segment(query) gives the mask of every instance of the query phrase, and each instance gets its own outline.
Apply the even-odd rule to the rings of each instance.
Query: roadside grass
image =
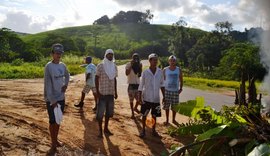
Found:
[[[183,79],[184,86],[186,86],[198,89],[212,91],[216,92],[229,91],[234,91],[240,87],[240,82],[236,81],[229,81],[223,80],[211,79],[192,77],[188,77],[184,76]],[[266,91],[260,90],[261,82],[256,82],[255,84],[257,87],[259,91],[264,93]],[[143,69],[144,70],[148,68],[150,66],[144,66]],[[246,82],[246,90],[248,86],[248,82]]]
[[[19,59],[12,61],[14,62],[8,63],[0,63],[0,79],[24,79],[43,78],[44,76],[44,68],[47,63],[52,59],[50,58],[44,58],[40,60],[41,61],[28,63],[29,62],[23,62],[23,60]],[[64,55],[61,61],[65,63],[71,75],[73,75],[80,74],[85,72],[85,68],[81,67],[80,65],[84,64],[84,57],[80,56],[72,55]],[[129,60],[117,60],[115,64],[120,65],[125,64]],[[96,65],[101,62],[101,60],[97,58],[93,58],[92,62]]]

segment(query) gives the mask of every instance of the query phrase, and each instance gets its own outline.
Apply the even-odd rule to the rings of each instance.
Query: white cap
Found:
[[[151,58],[157,58],[159,56],[157,54],[153,53],[149,55],[148,57],[149,61]]]
[[[168,60],[172,59],[176,60],[176,57],[174,55],[170,55],[172,56],[169,56]]]

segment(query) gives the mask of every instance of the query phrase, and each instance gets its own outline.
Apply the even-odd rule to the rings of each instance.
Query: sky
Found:
[[[134,10],[144,12],[148,9],[150,9],[154,17],[150,22],[153,24],[163,24],[170,25],[176,22],[181,18],[187,22],[187,26],[193,28],[197,28],[208,31],[215,30],[215,23],[227,21],[232,22],[234,30],[243,31],[252,27],[262,27],[265,29],[269,29],[269,21],[268,14],[266,13],[258,7],[258,3],[268,0],[196,0],[97,0],[17,0],[0,0],[0,28],[5,27],[17,32],[32,33],[36,33],[66,27],[87,25],[91,25],[96,20],[106,14],[110,19],[120,11],[129,11]],[[260,5],[260,6],[265,6],[266,11],[270,6]],[[267,1],[265,4],[269,4]]]

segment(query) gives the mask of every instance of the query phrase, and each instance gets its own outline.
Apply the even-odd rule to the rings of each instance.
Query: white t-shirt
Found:
[[[126,68],[124,69],[128,69],[131,68],[131,71],[129,75],[127,75],[127,83],[130,84],[140,84],[140,79],[137,74],[136,75],[131,67],[131,63],[130,62],[126,64]]]

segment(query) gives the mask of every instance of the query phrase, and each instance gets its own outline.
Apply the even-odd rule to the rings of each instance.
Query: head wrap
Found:
[[[114,54],[113,50],[111,49],[107,49],[104,56],[103,63],[104,68],[105,72],[109,78],[111,80],[115,78],[117,73],[116,74],[115,64],[114,62],[115,60],[113,55],[113,59],[111,61],[107,59],[106,55],[107,56],[109,54]]]

